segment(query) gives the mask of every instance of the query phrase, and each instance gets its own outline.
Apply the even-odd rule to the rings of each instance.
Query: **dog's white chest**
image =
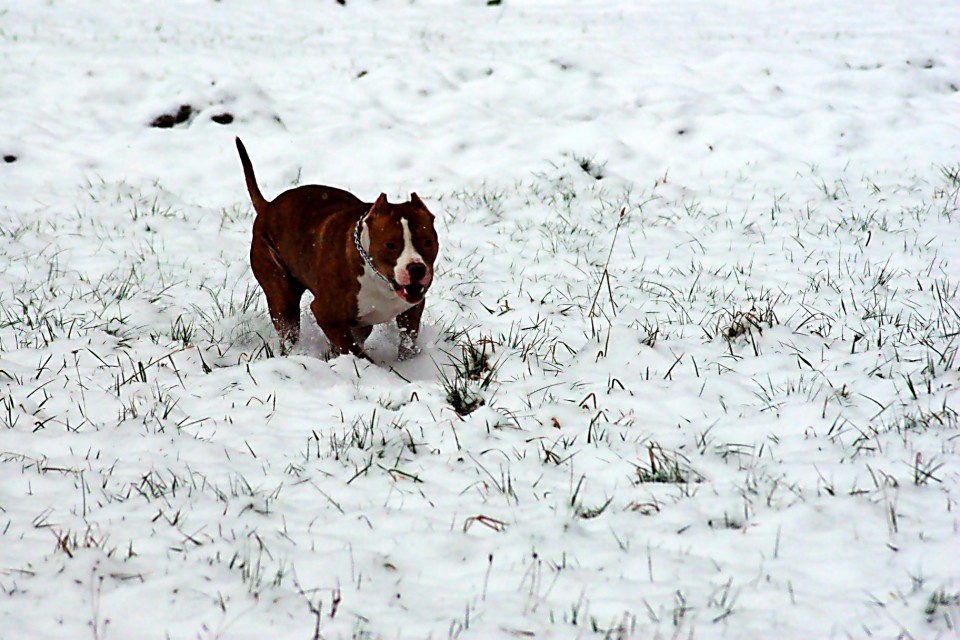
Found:
[[[361,325],[370,325],[388,322],[397,316],[415,306],[400,298],[392,288],[375,274],[368,266],[364,264],[364,273],[358,278],[360,286],[357,302],[358,306],[357,318]]]

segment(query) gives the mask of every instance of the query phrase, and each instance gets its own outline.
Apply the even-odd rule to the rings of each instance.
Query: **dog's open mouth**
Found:
[[[398,295],[407,302],[416,303],[420,301],[423,298],[425,291],[424,285],[414,283],[406,285],[400,285],[394,282],[394,288]]]

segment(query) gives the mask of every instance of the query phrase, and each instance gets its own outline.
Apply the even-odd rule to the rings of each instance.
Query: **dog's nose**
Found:
[[[412,280],[416,281],[424,278],[427,272],[426,267],[423,263],[415,262],[417,263],[412,263],[407,266],[407,270]]]

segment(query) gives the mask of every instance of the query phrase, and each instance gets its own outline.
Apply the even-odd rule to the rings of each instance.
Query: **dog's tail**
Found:
[[[236,137],[236,143],[244,173],[247,188],[254,208],[257,214],[262,214],[269,202],[263,196],[257,184],[252,164],[245,148],[239,137]]]

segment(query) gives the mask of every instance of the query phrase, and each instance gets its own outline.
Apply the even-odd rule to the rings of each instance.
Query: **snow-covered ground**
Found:
[[[768,638],[955,637],[960,627],[960,9],[954,1],[767,2],[519,0],[397,1],[109,0],[0,1],[0,484],[0,638],[394,638],[453,637]],[[277,342],[246,260],[252,215],[233,144],[242,135],[268,198],[299,182],[339,185],[367,199],[419,192],[438,216],[442,253],[427,307],[423,354],[397,363],[395,327],[380,327],[370,339],[378,367],[351,357],[329,358],[324,337],[305,313],[305,338],[291,357],[273,357]],[[451,405],[450,388],[485,404],[462,416]]]

